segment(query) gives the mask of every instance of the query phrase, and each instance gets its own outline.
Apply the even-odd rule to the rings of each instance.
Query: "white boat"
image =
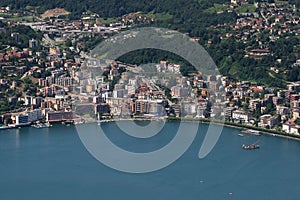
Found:
[[[39,128],[48,128],[52,126],[49,122],[45,123],[39,123],[32,125],[32,127]]]
[[[8,126],[3,125],[1,127],[0,125],[0,130],[3,130],[13,128]]]
[[[86,123],[82,120],[80,121],[76,121],[75,120],[74,125],[82,124]]]
[[[242,131],[242,132],[254,135],[258,136],[262,135],[260,133],[260,131],[256,130],[249,129]]]

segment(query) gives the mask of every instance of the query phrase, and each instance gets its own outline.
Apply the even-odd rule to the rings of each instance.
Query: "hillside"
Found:
[[[99,14],[103,22],[115,19],[129,13],[141,12],[149,15],[164,16],[157,19],[153,25],[167,28],[177,30],[183,33],[188,33],[190,37],[194,37],[198,39],[200,44],[210,53],[222,73],[238,80],[249,80],[274,86],[282,87],[285,81],[295,81],[300,80],[300,76],[294,76],[300,72],[300,67],[292,67],[300,57],[299,36],[288,30],[295,30],[292,23],[286,23],[287,20],[291,22],[299,17],[299,12],[294,12],[291,2],[299,8],[299,1],[295,0],[287,0],[276,1],[280,7],[284,7],[284,16],[277,16],[276,11],[273,6],[269,6],[274,0],[257,0],[261,3],[259,8],[253,4],[255,0],[249,0],[245,3],[232,7],[229,0],[128,0],[86,0],[82,1],[60,0],[43,0],[39,1],[31,0],[1,0],[0,6],[9,6],[13,9],[22,10],[29,6],[32,7],[41,14],[49,9],[62,8],[71,13],[66,18],[71,20],[81,18],[83,12],[89,11]],[[143,56],[143,61],[154,61],[144,53],[141,55],[137,53],[129,56],[138,63],[141,61],[141,56]],[[249,55],[255,51],[268,51],[268,55],[259,58]],[[276,74],[270,69],[275,69]],[[247,23],[251,25],[241,25]]]

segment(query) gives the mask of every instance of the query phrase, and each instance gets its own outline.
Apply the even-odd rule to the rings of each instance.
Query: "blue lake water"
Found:
[[[37,129],[30,127],[0,131],[0,199],[6,200],[23,199],[37,200],[60,199],[125,199],[136,200],[169,199],[178,200],[185,199],[192,200],[196,199],[213,200],[225,199],[248,200],[280,200],[299,199],[300,161],[300,143],[296,141],[268,136],[259,136],[247,135],[243,137],[238,136],[241,130],[224,127],[221,137],[215,147],[209,155],[203,159],[198,159],[198,153],[208,126],[201,124],[197,135],[193,143],[181,158],[169,166],[161,170],[144,174],[130,174],[117,171],[102,164],[91,156],[82,144],[74,126],[55,125],[51,128]],[[110,140],[122,148],[137,152],[148,152],[162,147],[170,141],[176,132],[179,122],[167,122],[160,134],[149,139],[134,138],[122,133],[114,123],[104,123],[102,126]],[[246,151],[241,148],[241,144],[249,144],[259,140],[260,150]]]

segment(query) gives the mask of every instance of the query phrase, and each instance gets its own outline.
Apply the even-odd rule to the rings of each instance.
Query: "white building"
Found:
[[[282,125],[282,129],[283,131],[291,134],[300,135],[300,125],[296,125],[296,124],[291,122],[287,122],[283,124]]]
[[[253,116],[249,113],[244,111],[238,110],[236,110],[232,112],[232,117],[235,121],[236,120],[243,122],[247,122],[245,123],[249,122],[252,117]]]
[[[300,135],[300,126],[298,125],[294,125],[296,126],[292,126],[290,129],[290,132],[291,134]]]

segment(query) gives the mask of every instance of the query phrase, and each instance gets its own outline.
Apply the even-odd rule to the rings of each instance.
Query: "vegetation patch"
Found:
[[[244,4],[239,7],[234,10],[239,14],[246,13],[251,13],[255,12],[256,8],[253,4]]]
[[[226,11],[228,8],[228,6],[223,4],[219,4],[215,3],[214,6],[209,8],[204,11],[206,13],[210,13],[210,14],[222,12]]]
[[[115,23],[119,21],[117,18],[98,18],[97,21],[102,23],[103,24],[108,24]]]

